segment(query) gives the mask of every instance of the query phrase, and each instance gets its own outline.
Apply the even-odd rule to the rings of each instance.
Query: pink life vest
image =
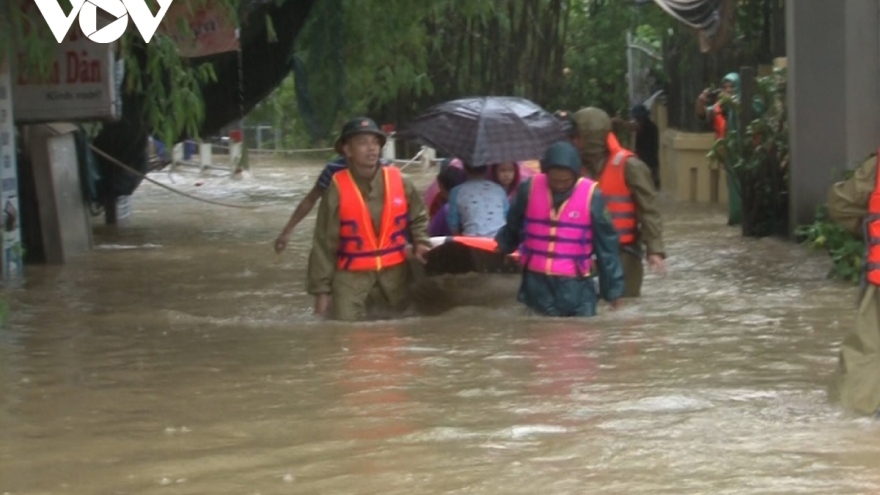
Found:
[[[593,251],[590,205],[598,182],[585,178],[580,178],[574,187],[571,197],[561,205],[558,211],[553,209],[552,196],[545,173],[533,176],[525,218],[524,238],[521,248],[520,262],[527,270],[548,275],[568,277],[585,277],[591,274],[591,258]]]

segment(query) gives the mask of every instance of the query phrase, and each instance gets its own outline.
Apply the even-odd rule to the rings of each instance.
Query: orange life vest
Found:
[[[369,209],[349,170],[345,170],[335,174],[333,179],[339,191],[340,198],[339,215],[340,219],[339,242],[337,253],[337,268],[346,271],[376,271],[402,264],[406,261],[407,234],[409,225],[408,206],[401,171],[395,167],[381,167],[380,171],[383,175],[385,194],[382,216],[379,232],[375,232]]]
[[[632,152],[621,147],[613,133],[609,133],[607,140],[607,145],[609,157],[598,180],[600,189],[606,201],[608,209],[611,215],[613,224],[618,233],[621,245],[629,245],[635,243],[637,230],[636,206],[631,191],[626,183],[624,171],[626,160],[636,155]]]
[[[493,238],[483,237],[461,236],[446,236],[446,242],[453,242],[461,244],[470,248],[490,252],[496,252],[498,247],[497,241]],[[518,250],[508,255],[512,259],[519,260],[520,254]]]
[[[866,271],[867,281],[876,286],[880,286],[880,153],[878,153],[878,163],[877,176],[874,189],[869,197],[868,208],[868,214],[865,227],[866,233],[866,243],[868,249]]]
[[[491,252],[495,252],[497,249],[497,242],[494,238],[488,237],[457,236],[456,236],[452,236],[451,241],[467,246],[471,248]]]
[[[713,128],[715,132],[716,139],[723,139],[726,135],[727,125],[727,121],[724,115],[722,106],[720,102],[713,105]]]

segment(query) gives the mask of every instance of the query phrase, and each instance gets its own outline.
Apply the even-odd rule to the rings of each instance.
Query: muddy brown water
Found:
[[[826,387],[844,331],[853,322],[855,289],[827,281],[828,259],[783,241],[743,239],[726,224],[723,210],[665,202],[669,274],[646,278],[643,298],[587,321],[528,318],[515,299],[517,276],[468,276],[434,280],[429,288],[441,314],[357,325],[316,321],[303,283],[313,216],[304,222],[284,256],[272,253],[271,241],[320,169],[314,162],[257,159],[250,178],[240,181],[188,172],[152,174],[157,180],[205,197],[261,206],[258,210],[236,210],[197,203],[146,183],[135,193],[133,219],[118,231],[96,226],[96,249],[64,267],[28,267],[26,285],[11,294],[12,320],[0,333],[0,494],[600,494],[880,494],[880,424],[851,416],[826,400]],[[422,186],[429,177],[416,169],[406,171]]]

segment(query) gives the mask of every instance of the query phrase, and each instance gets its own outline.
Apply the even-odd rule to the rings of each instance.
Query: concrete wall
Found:
[[[707,156],[715,141],[714,133],[695,133],[685,132],[674,129],[666,129],[661,136],[661,181],[662,191],[668,196],[678,201],[726,205],[728,200],[725,170],[720,165],[708,159]]]
[[[28,144],[35,180],[41,231],[46,260],[49,264],[63,264],[73,256],[88,251],[92,244],[90,218],[88,208],[83,198],[77,165],[77,156],[73,133],[73,126],[54,125],[54,131],[48,126],[41,125],[30,127],[28,134]]]
[[[728,201],[725,172],[722,167],[708,159],[707,155],[715,142],[714,133],[691,133],[669,128],[667,107],[657,101],[651,112],[658,127],[660,139],[660,171],[661,191],[667,196],[677,201],[726,205]]]
[[[880,0],[846,0],[845,19],[846,53],[846,79],[845,84],[847,140],[846,149],[846,168],[858,166],[867,154],[875,150],[880,144]]]
[[[880,144],[880,20],[880,0],[787,0],[786,7],[788,62],[788,100],[792,167],[791,190],[791,228],[814,220],[816,206],[824,202],[829,187],[839,176],[841,170],[852,167]]]

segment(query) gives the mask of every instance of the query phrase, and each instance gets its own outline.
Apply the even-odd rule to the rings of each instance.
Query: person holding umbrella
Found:
[[[589,107],[579,110],[574,117],[579,134],[574,142],[580,152],[581,161],[586,173],[597,181],[608,203],[608,207],[620,238],[620,254],[626,281],[626,297],[640,297],[644,270],[642,263],[642,246],[646,246],[648,266],[659,273],[665,272],[665,251],[662,232],[662,218],[656,204],[656,191],[650,169],[630,151],[622,148],[612,131],[611,118],[601,109]]]
[[[346,159],[347,169],[333,175],[332,183],[323,193],[319,207],[308,268],[308,292],[315,296],[315,313],[321,316],[331,316],[339,320],[362,320],[371,308],[401,310],[407,306],[411,277],[410,266],[407,262],[408,241],[412,243],[414,255],[422,264],[431,245],[427,232],[428,215],[420,193],[410,181],[403,177],[399,169],[380,165],[379,156],[387,137],[370,118],[356,118],[345,124],[335,146]]]
[[[520,186],[507,217],[507,223],[496,236],[499,251],[509,254],[520,248],[520,262],[524,269],[518,299],[536,313],[547,316],[568,317],[595,316],[599,297],[610,302],[613,308],[618,308],[625,291],[623,269],[620,262],[618,237],[601,191],[595,181],[580,176],[581,163],[578,151],[571,143],[560,141],[548,147],[541,165],[545,172],[534,176]],[[597,274],[600,278],[599,295],[593,279]],[[592,266],[592,258],[596,255],[595,273]]]
[[[291,235],[296,227],[311,211],[320,199],[324,191],[331,185],[333,177],[336,173],[346,170],[348,168],[345,156],[341,156],[327,163],[324,167],[313,187],[295,208],[291,216],[274,242],[274,247],[276,254],[281,254],[286,248],[289,242]],[[391,163],[381,159],[382,166],[388,166],[392,165]]]

